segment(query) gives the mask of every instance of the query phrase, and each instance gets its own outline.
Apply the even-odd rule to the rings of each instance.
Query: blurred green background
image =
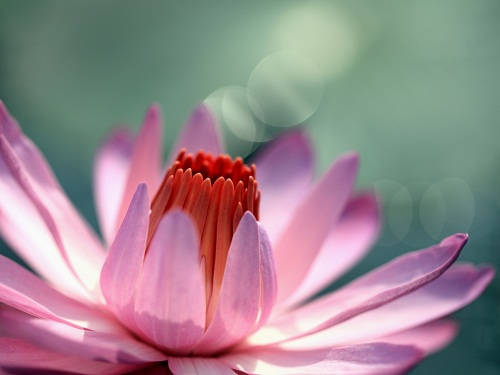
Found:
[[[500,238],[500,73],[500,2],[496,0],[342,1],[277,1],[255,2],[213,1],[0,1],[0,97],[46,155],[70,197],[95,227],[96,223],[91,190],[91,167],[96,147],[114,124],[129,124],[136,129],[147,106],[154,101],[161,103],[166,119],[165,143],[170,147],[180,126],[197,103],[205,100],[219,116],[231,154],[249,155],[265,141],[302,122],[317,145],[319,173],[341,152],[356,148],[363,158],[358,187],[377,189],[383,200],[385,223],[382,238],[370,254],[338,284],[346,281],[406,251],[426,246],[453,232],[466,231],[472,236],[460,260],[500,265],[497,243]],[[458,338],[444,351],[427,359],[413,374],[498,374],[500,370],[500,283],[498,277],[479,300],[455,315],[463,325]],[[0,251],[13,257],[5,244]]]

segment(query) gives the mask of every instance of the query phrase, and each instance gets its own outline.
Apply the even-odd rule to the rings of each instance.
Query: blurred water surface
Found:
[[[500,73],[500,2],[495,0],[331,1],[204,2],[184,1],[48,1],[26,2],[0,0],[0,95],[30,137],[41,147],[72,200],[94,226],[96,222],[91,193],[91,167],[94,153],[102,137],[116,124],[128,124],[136,129],[147,106],[154,101],[161,103],[166,119],[165,144],[170,147],[181,124],[196,103],[206,100],[221,121],[231,154],[249,155],[263,143],[287,129],[303,123],[317,145],[318,172],[323,171],[337,154],[350,149],[359,150],[362,160],[359,188],[375,188],[382,195],[385,218],[384,231],[377,247],[336,286],[404,252],[426,246],[453,232],[466,231],[472,236],[460,260],[500,265],[498,242],[500,238]],[[413,370],[415,374],[469,374],[472,370],[484,375],[500,373],[500,283],[497,278],[480,299],[456,315],[462,323],[461,333],[451,346]],[[4,244],[1,252],[14,256]]]

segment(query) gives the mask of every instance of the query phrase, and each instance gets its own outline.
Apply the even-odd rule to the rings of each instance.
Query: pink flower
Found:
[[[276,140],[257,156],[254,167],[226,156],[214,120],[204,106],[197,107],[181,133],[164,173],[161,162],[161,116],[157,106],[150,107],[137,137],[124,130],[115,131],[97,153],[95,168],[95,190],[97,210],[105,242],[101,242],[70,203],[40,152],[24,134],[0,101],[0,229],[4,238],[40,277],[4,257],[0,257],[0,301],[7,306],[0,308],[0,368],[6,373],[47,373],[118,374],[127,372],[189,374],[388,374],[405,372],[426,355],[446,345],[457,331],[454,322],[440,319],[476,299],[495,274],[491,268],[464,264],[452,266],[468,237],[458,233],[429,248],[405,254],[331,293],[308,303],[308,299],[340,276],[364,255],[378,234],[379,210],[375,197],[369,193],[352,193],[359,157],[351,153],[340,157],[318,181],[313,181],[313,152],[305,135],[297,130]]]

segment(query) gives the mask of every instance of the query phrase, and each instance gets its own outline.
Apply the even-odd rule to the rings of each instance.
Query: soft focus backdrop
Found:
[[[378,190],[382,198],[385,220],[382,238],[370,254],[341,281],[342,283],[402,253],[429,245],[456,231],[470,232],[470,240],[460,260],[500,265],[500,146],[500,2],[496,0],[332,1],[268,1],[264,2],[204,1],[0,1],[0,97],[46,155],[70,197],[94,226],[96,222],[92,199],[91,176],[93,153],[113,124],[128,124],[136,129],[147,106],[154,101],[161,103],[166,119],[165,143],[169,148],[179,128],[197,102],[205,101],[219,117],[231,153],[247,156],[274,136],[302,123],[317,146],[318,172],[322,172],[340,152],[356,148],[362,156],[359,188]],[[456,315],[463,327],[458,337],[450,347],[425,361],[413,374],[498,374],[500,370],[500,284],[498,276],[480,299]],[[15,257],[4,244],[0,252]]]

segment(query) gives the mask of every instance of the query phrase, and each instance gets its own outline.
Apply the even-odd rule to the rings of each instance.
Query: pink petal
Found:
[[[124,324],[132,328],[135,326],[134,297],[139,276],[142,268],[148,231],[150,204],[146,185],[142,182],[138,187],[133,197],[125,217],[112,244],[101,272],[100,283],[103,294],[109,307]]]
[[[220,360],[233,368],[252,374],[294,375],[301,374],[334,374],[338,375],[347,374],[365,375],[402,373],[409,370],[413,365],[421,359],[421,352],[412,346],[404,346],[382,343],[370,343],[339,348],[325,349],[310,351],[289,351],[273,348],[259,349],[221,356]]]
[[[24,221],[24,226],[30,228],[28,218],[23,217],[27,212],[24,211],[16,212],[20,206],[27,206],[27,211],[34,215],[37,226],[41,226],[40,230],[44,232],[42,235],[47,235],[48,239],[55,242],[57,254],[62,258],[63,264],[70,272],[73,277],[79,282],[81,281],[70,259],[66,248],[64,245],[60,231],[55,221],[51,211],[43,200],[44,192],[37,188],[34,181],[32,181],[20,161],[15,154],[4,135],[0,135],[0,153],[1,157],[0,166],[5,177],[2,181],[2,190],[5,189],[5,195],[3,198],[3,210],[6,220],[17,220],[16,216]],[[12,207],[14,202],[16,207]],[[22,222],[18,225],[22,227]],[[36,228],[32,225],[32,230]],[[17,182],[18,186],[14,186]]]
[[[419,326],[414,328],[381,338],[381,341],[394,344],[403,345],[413,345],[424,351],[426,355],[436,352],[447,346],[454,338],[458,331],[458,326],[453,320],[439,320]]]
[[[283,301],[293,293],[305,277],[332,227],[340,216],[351,193],[358,168],[358,157],[354,154],[346,154],[338,159],[318,183],[307,194],[295,211],[288,225],[275,243],[275,255],[279,287],[278,294],[278,301]]]
[[[405,296],[378,308],[364,313],[324,331],[286,344],[287,347],[313,348],[335,345],[342,345],[355,342],[370,340],[382,340],[382,337],[415,327],[450,314],[468,304],[479,296],[493,278],[494,272],[490,267],[484,267],[476,268],[470,265],[458,265],[451,268],[436,280]]]
[[[220,132],[215,118],[208,108],[204,104],[200,104],[191,114],[181,131],[173,148],[169,158],[170,162],[176,158],[181,149],[185,149],[190,153],[196,153],[200,150],[213,155],[218,155],[224,153],[224,148]]]
[[[366,311],[374,309],[413,291],[437,278],[456,260],[467,239],[466,235],[458,234],[447,238],[438,245],[422,250],[406,254],[368,273],[335,292],[318,299],[304,306],[285,314],[263,328],[249,339],[250,343],[256,345],[268,344],[300,337],[329,328]]]
[[[104,361],[114,363],[141,363],[167,360],[164,355],[151,347],[133,338],[125,333],[105,333],[79,329],[57,322],[33,317],[15,310],[5,308],[0,310],[0,331],[2,335],[27,341],[42,348],[70,355],[98,361]]]
[[[100,313],[76,301],[69,298],[50,287],[37,277],[22,267],[6,257],[0,255],[0,302],[35,316],[53,320],[67,324],[76,327],[81,327],[109,331],[117,330],[116,326]]]
[[[29,202],[25,202],[23,198],[10,206],[22,213],[31,216],[30,226],[23,226],[25,221],[23,215],[14,215],[0,211],[0,230],[2,238],[40,275],[58,290],[68,295],[79,299],[86,300],[90,298],[88,292],[67,265],[63,259],[54,243],[51,233],[47,230],[44,222],[39,218],[37,213]],[[36,227],[36,232],[32,230]]]
[[[152,105],[147,111],[141,128],[134,143],[130,165],[126,183],[124,190],[118,215],[115,224],[115,228],[119,227],[123,219],[138,185],[142,182],[146,184],[150,192],[155,192],[161,178],[162,148],[162,116],[160,108],[156,105]]]
[[[16,339],[0,337],[0,371],[4,370],[7,374],[11,373],[16,374],[48,374],[51,370],[55,373],[63,373],[63,372],[94,375],[105,375],[122,374],[132,370],[136,367],[129,365],[107,363],[99,361],[92,361],[75,356],[71,356],[42,349],[24,341]]]
[[[235,372],[218,360],[210,358],[194,357],[188,357],[184,358],[178,357],[171,357],[168,361],[169,368],[172,371],[174,375],[235,375]]]
[[[198,353],[212,353],[235,344],[241,340],[253,330],[257,320],[260,304],[261,287],[260,283],[261,279],[259,270],[260,266],[260,249],[258,225],[253,215],[247,211],[242,218],[234,235],[230,246],[218,303],[212,320],[202,340],[194,351]]]
[[[0,132],[7,138],[18,158],[22,160],[29,174],[33,176],[34,179],[47,186],[53,188],[61,188],[57,181],[47,162],[41,153],[28,137],[26,137],[22,132],[17,122],[9,113],[3,102],[0,99]]]
[[[275,304],[277,295],[277,281],[274,260],[270,241],[264,227],[258,222],[259,228],[260,252],[260,264],[261,286],[261,310],[259,318],[259,322],[257,328],[264,324],[270,315]]]
[[[0,224],[1,230],[11,244],[31,266],[53,283],[59,285],[68,293],[77,295],[83,298],[90,297],[85,288],[91,291],[96,287],[98,271],[104,259],[103,249],[97,238],[75,210],[55,180],[53,175],[45,161],[36,148],[21,132],[17,124],[6,111],[4,106],[0,104],[0,172],[3,176],[0,180],[0,207],[1,217]],[[28,248],[27,244],[36,245]],[[11,229],[15,234],[8,233]]]
[[[313,148],[306,134],[302,131],[293,131],[280,137],[265,147],[263,151],[259,153],[255,161],[257,168],[257,178],[261,192],[261,221],[269,234],[273,243],[286,225],[293,211],[301,201],[311,184],[314,171],[314,163]]]
[[[112,242],[116,227],[116,222],[127,180],[131,161],[134,141],[131,132],[126,129],[117,129],[109,136],[97,152],[94,165],[94,193],[96,204],[97,214],[102,232],[107,243]]]
[[[167,214],[160,223],[149,248],[145,261],[135,306],[136,312],[136,321],[139,329],[152,341],[161,346],[177,353],[188,353],[200,339],[204,331],[206,310],[205,297],[205,287],[200,265],[199,256],[198,236],[191,219],[181,211],[174,211]]]
[[[379,207],[376,198],[373,194],[367,193],[351,198],[337,224],[333,228],[328,236],[304,280],[298,289],[287,302],[292,304],[298,302],[319,292],[348,270],[364,256],[376,239],[380,226],[380,216]]]

